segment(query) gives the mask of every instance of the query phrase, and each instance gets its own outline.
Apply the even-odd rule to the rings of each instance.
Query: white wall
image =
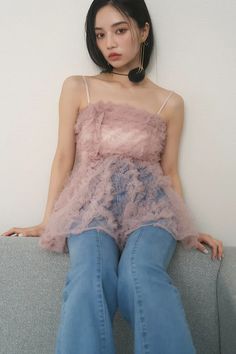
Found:
[[[148,74],[151,79],[161,86],[172,89],[181,94],[185,101],[185,122],[180,153],[180,171],[186,202],[191,209],[200,231],[208,233],[224,242],[224,246],[231,245],[236,246],[235,229],[236,194],[234,185],[236,180],[236,118],[234,105],[236,97],[236,59],[235,26],[236,4],[234,0],[221,1],[211,0],[205,1],[181,0],[177,2],[168,0],[159,2],[150,0],[146,2],[150,10],[156,34],[157,46]],[[62,82],[69,75],[94,75],[99,71],[90,60],[86,50],[84,28],[85,16],[91,2],[83,0],[57,1],[36,1],[23,0],[18,3],[5,2],[1,4],[0,20],[0,56],[1,60],[0,111],[1,122],[0,137],[0,162],[1,172],[0,195],[0,233],[14,226],[22,227],[31,226],[41,222],[46,204],[51,166],[57,142],[58,114],[58,103]]]

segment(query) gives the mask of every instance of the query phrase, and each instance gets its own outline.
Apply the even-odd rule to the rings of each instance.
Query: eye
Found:
[[[117,34],[122,34],[126,32],[128,30],[125,28],[119,28],[121,29],[117,29],[116,33],[118,31],[120,32]],[[102,33],[98,33],[95,35],[97,39],[99,39],[103,38],[104,34]]]
[[[96,33],[96,38],[98,39],[102,38],[98,36],[103,35],[102,33],[98,33],[97,35]]]
[[[127,29],[123,28],[119,29],[116,31],[121,31],[121,33],[123,33],[127,31]]]

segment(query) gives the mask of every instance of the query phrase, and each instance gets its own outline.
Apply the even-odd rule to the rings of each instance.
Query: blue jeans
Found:
[[[169,232],[163,228],[144,224],[129,234],[124,250],[120,252],[114,239],[103,231],[94,229],[84,231],[79,235],[71,234],[68,241],[70,264],[63,293],[63,300],[60,323],[56,341],[56,354],[116,354],[112,329],[113,319],[118,308],[123,318],[129,323],[134,334],[134,344],[135,354],[197,354],[186,318],[179,291],[173,284],[171,279],[166,270],[175,250],[177,242]]]

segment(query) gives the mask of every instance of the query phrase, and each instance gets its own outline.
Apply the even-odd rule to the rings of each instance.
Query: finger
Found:
[[[202,243],[198,242],[198,244],[196,248],[198,249],[205,254],[209,253],[207,249]]]
[[[216,258],[217,254],[218,244],[216,239],[215,241],[215,239],[211,237],[211,238],[208,239],[203,242],[207,242],[207,243],[212,249],[212,255],[211,257],[213,261]]]
[[[214,242],[213,244],[212,242],[212,258],[211,256],[212,260],[216,259],[218,250],[218,244]]]
[[[13,233],[13,229],[11,229],[7,231],[3,233],[2,232],[2,236],[7,236]]]
[[[19,228],[12,228],[2,234],[4,236],[10,236],[18,233],[19,232]]]
[[[218,258],[220,261],[223,256],[224,258],[223,249],[223,244],[221,240],[218,240]]]
[[[36,232],[29,230],[31,229],[26,229],[28,230],[25,230],[18,234],[20,235],[17,236],[22,237],[31,237],[35,235],[32,235]]]
[[[20,237],[22,237],[27,236],[23,233],[19,233],[18,236]]]
[[[224,257],[223,250],[223,245],[222,241],[218,240],[214,240],[213,245],[212,243],[213,250],[212,259],[215,259],[217,257],[220,261],[222,256],[223,257]]]

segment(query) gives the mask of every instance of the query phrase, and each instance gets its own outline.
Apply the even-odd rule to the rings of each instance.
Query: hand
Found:
[[[2,236],[10,236],[14,234],[17,234],[17,236],[25,236],[25,237],[29,236],[34,237],[38,237],[41,235],[45,228],[45,224],[44,223],[40,223],[40,224],[31,227],[23,228],[14,227],[3,233],[2,232]]]
[[[216,256],[220,261],[222,256],[223,257],[224,257],[223,248],[223,244],[221,240],[214,239],[213,237],[208,234],[203,233],[199,233],[198,242],[199,240],[198,245],[196,248],[203,252],[207,249],[206,248],[202,243],[203,242],[211,246],[212,248],[212,260],[216,259]]]

